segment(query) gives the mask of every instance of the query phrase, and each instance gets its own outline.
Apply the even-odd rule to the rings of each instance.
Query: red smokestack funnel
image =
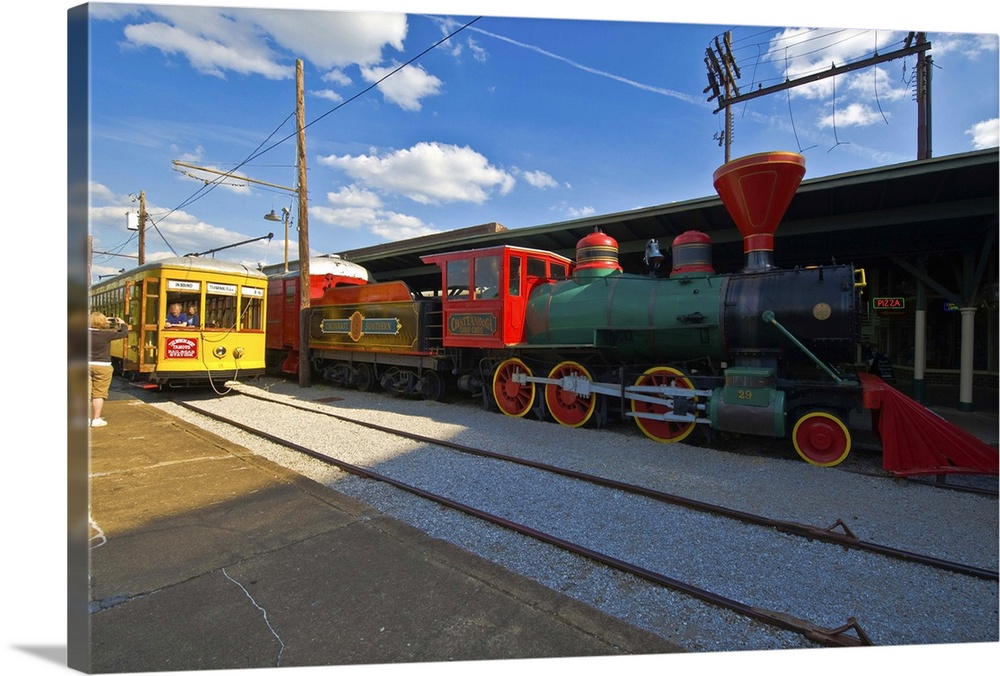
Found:
[[[773,267],[773,248],[774,234],[790,203],[800,183],[805,171],[805,158],[797,153],[785,151],[774,151],[751,155],[728,162],[717,169],[713,176],[714,186],[744,238],[744,250],[746,258],[745,270],[759,270]]]

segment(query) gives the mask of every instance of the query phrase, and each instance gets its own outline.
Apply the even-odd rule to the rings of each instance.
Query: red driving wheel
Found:
[[[492,390],[494,398],[501,412],[511,417],[523,417],[533,406],[535,399],[535,383],[520,384],[514,380],[514,374],[523,373],[528,376],[532,375],[530,370],[520,359],[511,358],[502,362],[495,371],[492,384]]]
[[[683,422],[635,417],[636,424],[646,436],[656,441],[666,443],[679,442],[689,436],[696,426],[695,422]],[[659,366],[647,370],[635,382],[635,386],[667,386],[690,389],[695,389],[692,383],[680,370],[670,367]],[[631,406],[633,413],[647,413],[660,415],[671,410],[671,406],[632,399]]]
[[[555,420],[564,426],[575,427],[580,427],[590,420],[596,407],[596,395],[592,394],[584,396],[558,385],[548,384],[545,387],[545,400],[549,411]],[[560,379],[570,376],[582,377],[592,382],[592,377],[588,370],[581,364],[570,361],[564,361],[553,368],[549,374],[549,379]]]

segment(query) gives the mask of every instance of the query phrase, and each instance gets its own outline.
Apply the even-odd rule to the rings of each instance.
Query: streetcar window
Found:
[[[244,296],[242,300],[243,304],[243,316],[241,324],[243,329],[250,330],[262,330],[264,318],[263,315],[263,301],[262,297],[254,297]]]
[[[178,306],[179,310],[179,317],[186,325],[189,319],[188,310],[191,305],[197,306],[199,303],[197,295],[193,295],[189,293],[178,293],[168,292],[162,315],[164,321],[173,316],[173,310],[174,306]]]
[[[236,329],[237,311],[236,313],[237,300],[234,295],[225,295],[213,293],[208,293],[206,297],[204,316],[206,327],[211,328]]]
[[[142,322],[147,325],[154,325],[158,324],[161,316],[158,312],[159,306],[156,300],[159,296],[160,283],[158,279],[150,277],[140,283],[144,285],[142,289],[137,286],[132,288],[135,294],[140,294],[145,296],[146,300],[142,306],[144,309],[144,314],[142,317]],[[136,295],[133,299],[133,303],[132,308],[135,308],[135,316],[140,316],[138,309],[143,300]]]

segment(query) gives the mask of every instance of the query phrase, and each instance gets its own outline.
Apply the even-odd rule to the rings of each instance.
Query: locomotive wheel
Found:
[[[354,383],[359,391],[366,392],[374,391],[376,382],[375,375],[372,366],[368,364],[362,363],[357,366],[354,373]]]
[[[596,407],[596,395],[592,394],[588,397],[581,396],[575,392],[567,390],[558,385],[546,384],[544,392],[545,400],[549,411],[555,420],[564,426],[579,427],[589,421]],[[560,379],[567,376],[581,376],[592,382],[592,376],[585,367],[578,363],[570,361],[564,361],[553,368],[549,374],[548,379]]]
[[[679,442],[689,436],[696,426],[695,422],[684,422],[657,420],[639,417],[635,417],[635,422],[644,434],[655,441],[663,443]],[[668,386],[691,389],[695,389],[692,383],[680,370],[670,367],[652,367],[644,372],[635,382],[635,386]],[[631,405],[632,413],[643,413],[662,414],[671,408],[667,406],[632,399]]]
[[[425,371],[421,381],[420,392],[423,399],[431,401],[442,401],[445,391],[445,384],[440,374],[432,370]]]
[[[795,425],[792,431],[792,440],[796,451],[805,461],[811,464],[824,467],[835,466],[847,458],[851,445],[851,436],[845,424],[835,415],[821,411],[812,411],[802,416]]]
[[[519,384],[513,380],[514,374],[520,372],[532,376],[531,370],[520,360],[513,357],[502,362],[495,371],[492,383],[493,396],[501,412],[511,417],[523,417],[533,406],[536,392],[534,383]]]

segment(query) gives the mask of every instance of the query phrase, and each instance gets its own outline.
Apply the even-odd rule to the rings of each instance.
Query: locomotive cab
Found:
[[[422,261],[439,265],[442,276],[443,344],[447,347],[500,348],[523,343],[525,339],[525,316],[528,298],[537,287],[568,278],[573,262],[554,253],[505,245],[496,247],[423,256]]]

